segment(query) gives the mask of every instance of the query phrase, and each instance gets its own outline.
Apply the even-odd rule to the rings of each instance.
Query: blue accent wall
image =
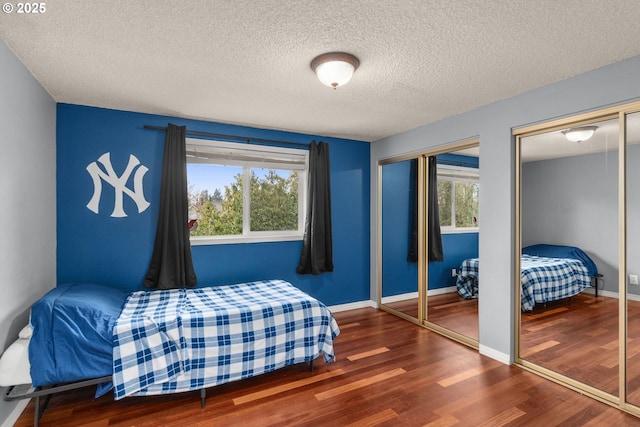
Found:
[[[393,296],[406,293],[417,292],[418,288],[418,282],[417,263],[407,261],[412,226],[411,222],[415,189],[415,177],[411,180],[411,159],[399,162],[382,165],[382,269],[383,297]]]
[[[158,213],[164,138],[164,132],[143,129],[144,125],[165,127],[168,122],[186,126],[190,130],[305,143],[321,140],[329,144],[331,169],[334,272],[316,276],[298,275],[295,271],[300,255],[302,241],[192,246],[194,265],[200,286],[206,286],[276,278],[284,279],[329,305],[369,300],[369,252],[370,148],[367,142],[300,134],[170,117],[58,103],[57,110],[57,283],[92,282],[131,291],[141,289],[152,253]],[[102,193],[97,214],[86,207],[94,192],[93,181],[86,167],[108,152],[115,174],[121,177],[132,154],[148,169],[143,179],[144,196],[151,205],[139,214],[136,203],[127,194],[123,198],[123,207],[127,217],[112,217],[115,195],[114,187],[102,180]],[[138,166],[129,177],[127,188],[134,190],[133,180]]]
[[[461,233],[443,234],[442,237],[444,260],[440,262],[429,262],[429,289],[432,290],[455,286],[456,282],[456,278],[451,276],[451,270],[455,269],[459,271],[461,264],[464,259],[478,257],[478,241],[479,232],[471,232],[469,233]]]

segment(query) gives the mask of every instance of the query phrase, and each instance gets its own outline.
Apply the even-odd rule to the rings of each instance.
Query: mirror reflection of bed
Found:
[[[619,355],[617,286],[618,282],[618,125],[616,118],[589,124],[598,127],[592,138],[581,142],[570,142],[561,130],[525,137],[521,141],[521,244],[523,257],[520,263],[521,269],[522,301],[519,355],[523,359],[614,395],[618,394],[619,383],[618,366]],[[553,266],[555,278],[545,277],[540,287],[546,288],[547,297],[534,302],[526,296],[526,287],[532,277],[525,277],[531,262],[527,257],[528,248],[540,244],[574,247],[595,263],[598,276],[591,270],[585,277],[578,264],[564,267]],[[556,254],[558,260],[570,256],[565,252]],[[597,298],[594,285],[599,288]]]

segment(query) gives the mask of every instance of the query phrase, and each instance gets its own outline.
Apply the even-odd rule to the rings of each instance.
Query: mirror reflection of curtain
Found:
[[[428,243],[428,261],[443,261],[444,257],[440,225],[438,199],[437,166],[436,156],[430,156],[428,159],[428,200],[427,205],[428,225],[427,223],[429,240]]]
[[[427,203],[428,221],[428,261],[443,261],[444,257],[440,225],[438,198],[437,167],[436,155],[428,157],[428,168],[429,172],[428,183],[428,199]],[[410,262],[417,262],[418,258],[418,206],[417,177],[417,159],[412,159],[411,164],[410,175],[413,183],[412,196],[413,209],[411,211],[412,216],[411,220],[412,224],[410,243],[407,260]]]
[[[418,199],[417,182],[418,178],[417,173],[417,159],[412,159],[410,162],[410,181],[412,184],[410,189],[411,193],[410,200],[411,198],[410,217],[411,215],[410,222],[412,224],[409,241],[410,243],[408,251],[407,261],[412,262],[418,262]]]

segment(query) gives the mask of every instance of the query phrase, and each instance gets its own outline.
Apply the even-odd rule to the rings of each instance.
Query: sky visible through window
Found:
[[[242,173],[242,167],[234,166],[224,166],[204,164],[187,164],[188,187],[193,186],[193,191],[197,193],[204,190],[208,190],[209,194],[213,194],[218,188],[223,196],[225,192],[225,186],[229,186],[234,181],[237,174]]]
[[[228,186],[235,181],[235,176],[242,173],[242,167],[236,166],[226,166],[205,164],[187,163],[188,188],[193,188],[193,193],[198,193],[206,189],[209,194],[213,194],[217,188],[224,197],[225,191],[225,186]],[[264,178],[270,169],[262,169],[252,168],[253,172],[260,178]],[[287,177],[290,173],[282,173],[285,171],[278,171],[281,176]]]

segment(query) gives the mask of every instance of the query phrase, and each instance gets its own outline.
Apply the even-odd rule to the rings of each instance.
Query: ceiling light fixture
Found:
[[[350,54],[342,52],[332,52],[320,55],[313,59],[310,65],[312,69],[316,74],[318,78],[322,83],[335,89],[339,86],[346,84],[351,78],[354,72],[359,67],[359,59]]]
[[[582,127],[571,128],[562,132],[569,141],[576,142],[582,142],[587,140],[591,138],[596,130],[598,129],[598,126],[580,126]]]

